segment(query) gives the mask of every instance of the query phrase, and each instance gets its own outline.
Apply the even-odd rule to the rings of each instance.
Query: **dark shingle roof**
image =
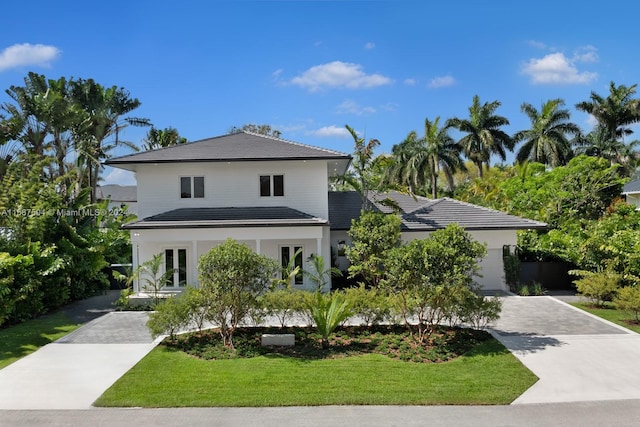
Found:
[[[105,164],[115,166],[119,165],[143,163],[201,162],[276,160],[332,159],[350,161],[351,155],[331,150],[302,144],[273,137],[246,132],[242,132],[210,138],[180,145],[128,155],[108,160]]]
[[[130,186],[124,186],[112,184],[105,185],[97,187],[97,200],[104,200],[109,199],[114,202],[136,202],[137,198],[137,186],[134,185]]]
[[[318,218],[294,209],[286,207],[226,207],[222,208],[181,208],[156,215],[122,226],[126,229],[175,228],[209,228],[242,227],[291,226],[310,226],[325,225],[329,222],[325,219]]]
[[[403,231],[431,231],[443,228],[452,223],[456,223],[468,230],[534,229],[545,228],[546,224],[448,198],[437,199],[433,200],[421,197],[415,197],[395,192],[379,194],[371,194],[369,198],[373,203],[375,210],[387,213],[393,212],[393,208],[384,205],[380,202],[387,198],[395,202],[400,209]],[[346,230],[350,228],[351,220],[359,217],[361,209],[361,203],[360,196],[355,192],[329,192],[329,219],[333,230]]]
[[[640,193],[640,180],[634,180],[624,185],[622,194],[627,194]]]

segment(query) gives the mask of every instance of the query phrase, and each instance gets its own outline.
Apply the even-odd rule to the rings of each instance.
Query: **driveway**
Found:
[[[634,399],[640,399],[640,335],[584,312],[550,296],[531,297],[507,296],[502,298],[503,308],[501,318],[494,325],[491,332],[499,340],[526,366],[539,377],[539,381],[512,403],[514,404]]]
[[[156,346],[145,325],[148,315],[144,312],[111,312],[95,319],[70,334],[55,342],[47,345],[33,353],[0,370],[0,409],[87,409],[110,386]]]

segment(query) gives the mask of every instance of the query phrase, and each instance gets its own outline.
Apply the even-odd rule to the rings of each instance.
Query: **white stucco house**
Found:
[[[347,170],[352,157],[347,154],[272,137],[245,132],[201,140],[182,145],[110,159],[107,165],[135,172],[137,181],[137,220],[123,227],[131,232],[133,268],[159,254],[163,255],[165,268],[176,270],[170,289],[178,290],[186,284],[197,285],[197,262],[200,256],[229,238],[245,243],[255,251],[285,263],[301,248],[302,252],[296,261],[300,266],[310,254],[319,254],[326,260],[331,259],[331,247],[337,248],[349,243],[347,232],[353,218],[357,218],[360,212],[360,198],[356,192],[328,192],[329,177],[342,174]],[[432,200],[391,193],[383,196],[393,198],[401,208],[403,240],[421,238],[451,222],[456,222],[471,232],[474,237],[488,246],[489,254],[482,264],[483,277],[480,281],[485,289],[506,289],[503,278],[502,249],[504,245],[516,245],[516,230],[545,227],[544,224],[449,199]],[[294,279],[293,287],[310,290],[313,286],[301,275]],[[379,203],[379,195],[372,195],[375,207],[384,212],[391,212]],[[141,291],[135,284],[134,291]]]

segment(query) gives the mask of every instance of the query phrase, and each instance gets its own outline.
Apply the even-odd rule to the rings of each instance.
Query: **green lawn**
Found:
[[[492,339],[481,344],[473,351],[452,361],[438,364],[404,362],[376,354],[369,354],[332,359],[305,359],[279,355],[207,361],[161,346],[155,349],[109,389],[94,404],[98,406],[161,407],[334,405],[373,405],[508,404],[537,381],[536,377],[528,370],[498,342]]]
[[[632,315],[616,309],[612,303],[605,303],[604,308],[595,308],[585,303],[572,303],[572,305],[583,310],[631,330],[640,334],[640,325],[629,323],[632,319]]]
[[[44,316],[23,323],[0,330],[0,369],[33,352],[45,345],[56,340],[78,328],[80,325],[73,323],[67,316],[62,313],[57,313]]]

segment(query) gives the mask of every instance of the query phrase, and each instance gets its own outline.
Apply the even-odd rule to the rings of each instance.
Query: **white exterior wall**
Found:
[[[313,253],[322,255],[328,268],[330,259],[329,232],[329,226],[310,226],[306,227],[257,227],[235,228],[207,228],[151,230],[131,230],[131,237],[133,250],[134,268],[167,249],[178,249],[183,248],[187,250],[187,284],[197,286],[198,280],[197,267],[198,259],[212,248],[222,243],[228,238],[247,244],[251,249],[259,253],[270,257],[280,262],[280,247],[285,245],[294,246],[302,246],[304,260]],[[304,282],[300,289],[313,289],[312,285],[305,276]],[[141,291],[139,284],[135,284],[134,291]],[[311,267],[306,265],[305,270]]]
[[[326,160],[290,161],[221,162],[199,163],[153,164],[137,165],[137,176],[138,218],[143,218],[180,208],[209,207],[266,207],[283,206],[290,207],[320,218],[328,219],[328,206],[327,187],[328,177]],[[180,177],[205,176],[205,197],[186,199],[180,198]],[[259,175],[284,175],[284,197],[260,197]]]
[[[632,194],[627,194],[626,196],[626,200],[629,205],[631,205],[635,206],[637,210],[640,209],[640,194],[634,193]]]

